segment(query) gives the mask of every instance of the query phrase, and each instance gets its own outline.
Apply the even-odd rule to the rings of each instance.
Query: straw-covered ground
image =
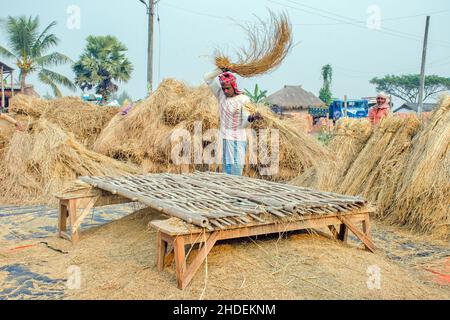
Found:
[[[13,250],[7,248],[29,245],[34,241],[6,242],[2,244],[0,268],[0,292],[10,285],[11,265],[18,269],[26,265],[29,274],[36,274],[41,276],[30,280],[36,292],[48,292],[64,299],[450,299],[450,290],[447,282],[442,282],[436,274],[426,270],[445,273],[445,263],[448,263],[449,249],[444,242],[425,242],[397,229],[390,229],[380,224],[374,225],[375,242],[380,249],[375,255],[363,250],[359,244],[350,242],[347,246],[319,234],[300,233],[283,236],[252,238],[221,242],[214,247],[207,260],[185,291],[177,290],[173,265],[160,274],[156,269],[156,232],[148,228],[149,221],[164,218],[144,210],[105,225],[82,232],[82,241],[73,248],[69,242],[53,237],[38,239],[48,244]],[[81,286],[79,290],[66,289],[66,280],[70,274],[69,266],[78,266],[81,271]],[[378,268],[381,275],[380,289],[368,289],[370,270]]]

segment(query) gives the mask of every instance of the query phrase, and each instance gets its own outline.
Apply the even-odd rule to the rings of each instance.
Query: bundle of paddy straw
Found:
[[[12,99],[10,110],[20,116],[27,116],[31,119],[35,120],[42,118],[56,124],[64,130],[73,133],[77,139],[85,145],[90,147],[97,138],[103,128],[114,116],[119,110],[113,107],[99,106],[90,103],[84,102],[78,97],[65,97],[52,100],[46,100],[30,96],[19,94]]]
[[[396,190],[396,198],[389,212],[388,220],[408,226],[415,230],[448,238],[450,234],[450,95],[442,97],[438,108],[434,112],[414,139],[411,153],[406,162]]]
[[[251,77],[269,72],[279,66],[289,52],[292,46],[292,32],[290,23],[286,14],[282,14],[278,16],[271,12],[271,18],[269,23],[261,23],[261,26],[243,27],[248,36],[249,45],[249,49],[242,49],[237,52],[238,61],[234,62],[225,54],[219,51],[216,52],[215,63],[217,67],[223,70],[229,70],[243,77]]]
[[[172,145],[171,136],[175,129],[187,129],[192,135],[196,121],[200,124],[199,128],[204,134],[209,129],[219,129],[219,117],[217,100],[206,86],[191,88],[181,82],[169,79],[162,82],[158,89],[147,99],[138,104],[125,116],[117,115],[103,131],[94,145],[94,150],[117,159],[129,160],[141,165],[147,172],[181,172],[204,169],[205,165],[198,165],[182,166],[174,164],[171,158]],[[321,159],[329,157],[329,153],[313,138],[292,129],[276,116],[266,107],[259,106],[258,110],[263,116],[264,120],[256,122],[253,126],[254,129],[278,129],[280,138],[279,147],[279,174],[271,179],[286,180],[296,176],[307,168],[313,166]],[[203,146],[217,141],[215,137],[204,137]],[[245,172],[253,176],[257,174],[260,164]],[[218,170],[218,163],[209,166],[209,170]],[[191,161],[193,158],[193,148],[191,148]]]
[[[60,191],[79,176],[90,175],[121,175],[141,172],[137,167],[124,163],[115,160],[87,149],[80,143],[76,141],[72,134],[68,134],[56,125],[42,119],[36,121],[27,132],[15,132],[1,160],[2,166],[0,173],[0,185],[2,186],[1,203],[42,203],[55,204],[54,194]]]
[[[332,137],[328,146],[333,156],[332,158],[324,159],[321,164],[310,168],[301,175],[290,182],[300,186],[306,186],[315,189],[325,191],[335,191],[340,182],[341,182],[347,171],[366,143],[372,133],[372,124],[366,119],[341,118],[337,122],[333,132]]]
[[[345,194],[356,195],[361,195],[377,205],[380,215],[383,215],[384,208],[387,204],[392,203],[392,199],[395,195],[394,191],[397,185],[401,172],[403,163],[405,162],[412,144],[412,139],[417,132],[420,126],[419,120],[415,117],[411,117],[404,119],[397,117],[390,117],[383,120],[349,168],[342,181],[340,181],[337,191]]]

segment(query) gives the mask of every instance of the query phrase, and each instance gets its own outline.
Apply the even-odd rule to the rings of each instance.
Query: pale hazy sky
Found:
[[[157,7],[160,23],[155,22],[155,82],[168,77],[180,79],[194,85],[201,83],[203,74],[213,69],[212,56],[216,48],[232,49],[246,44],[245,37],[237,23],[256,22],[256,17],[268,18],[268,9],[278,12],[283,10],[287,11],[293,24],[294,40],[297,44],[279,69],[272,73],[256,78],[239,80],[240,88],[253,88],[255,82],[271,93],[287,85],[300,85],[317,95],[321,85],[320,68],[329,62],[333,67],[334,73],[332,92],[336,98],[347,94],[351,99],[375,94],[375,87],[368,82],[372,77],[396,73],[419,73],[425,20],[425,15],[430,14],[431,18],[427,73],[450,77],[450,0],[425,1],[421,0],[370,0],[322,1],[302,0],[160,0]],[[53,32],[62,40],[56,49],[76,60],[85,46],[85,40],[88,35],[114,35],[128,47],[128,56],[134,66],[132,78],[128,83],[120,85],[119,92],[126,90],[135,100],[144,97],[146,90],[147,17],[144,5],[137,0],[18,0],[14,1],[0,0],[0,17],[24,15],[40,15],[41,29],[55,19],[58,23]],[[70,16],[67,9],[73,5],[80,9],[80,29],[71,29],[66,26]],[[367,21],[374,13],[378,9],[381,17],[381,30],[375,30],[367,27]],[[51,91],[31,76],[30,80],[41,95]],[[69,66],[55,68],[71,78],[75,77]],[[7,46],[3,30],[0,34],[0,43]],[[69,94],[69,90],[63,90],[63,94]]]

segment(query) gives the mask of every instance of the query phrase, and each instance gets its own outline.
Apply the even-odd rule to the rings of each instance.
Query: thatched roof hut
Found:
[[[303,89],[302,86],[289,86],[285,85],[284,88],[274,93],[268,97],[269,103],[273,106],[277,106],[285,110],[305,110],[309,107],[320,107],[325,106],[324,102],[312,93]]]

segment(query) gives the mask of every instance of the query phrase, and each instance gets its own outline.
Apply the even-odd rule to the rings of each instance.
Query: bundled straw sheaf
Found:
[[[201,130],[204,135],[200,146],[206,147],[211,143],[217,142],[217,136],[210,137],[206,136],[208,129],[219,129],[219,116],[217,100],[206,86],[191,88],[181,82],[169,79],[162,82],[158,89],[147,99],[138,104],[125,116],[117,115],[103,131],[94,145],[94,150],[117,159],[129,160],[141,165],[147,172],[173,172],[177,173],[203,169],[218,170],[220,159],[214,164],[180,165],[173,163],[171,156],[173,143],[171,139],[175,129],[186,129],[190,134],[194,133],[196,121],[199,124],[197,130]],[[279,147],[279,174],[268,178],[279,180],[291,179],[308,168],[316,164],[319,160],[330,156],[326,149],[321,146],[315,139],[292,129],[279,119],[265,106],[257,109],[263,114],[264,120],[256,122],[253,126],[259,136],[259,129],[278,129],[280,138]],[[245,175],[257,176],[260,168],[260,164],[252,166],[247,165]],[[194,138],[192,138],[191,157],[191,163],[194,163]]]
[[[378,205],[381,213],[386,203],[390,202],[385,199],[385,196],[389,196],[394,193],[392,190],[396,187],[404,161],[411,147],[412,139],[418,130],[420,125],[419,121],[416,117],[412,117],[404,119],[397,117],[390,117],[383,120],[379,126],[348,170],[344,178],[339,184],[337,191],[345,194],[356,195],[361,195]]]
[[[123,175],[141,172],[137,167],[120,162],[87,149],[72,136],[64,131],[56,125],[42,119],[34,123],[27,132],[15,132],[1,160],[2,166],[0,173],[0,184],[2,188],[0,199],[1,203],[42,203],[55,204],[54,194],[60,191],[79,176],[90,175]]]
[[[390,211],[390,221],[406,225],[417,231],[442,235],[448,238],[450,234],[450,95],[445,95],[440,102],[440,106],[431,116],[422,129],[414,139],[411,153],[407,161],[396,191],[397,195],[396,200]]]
[[[261,21],[261,26],[243,27],[248,36],[249,48],[239,50],[236,54],[238,58],[234,63],[227,55],[222,52],[218,51],[215,58],[215,63],[217,67],[223,70],[229,70],[243,77],[251,77],[265,73],[273,70],[279,66],[289,52],[292,46],[292,31],[288,16],[285,13],[278,16],[271,12],[271,18],[269,23],[265,23]]]
[[[333,135],[329,144],[329,148],[334,157],[322,160],[321,165],[314,166],[304,172],[306,173],[299,176],[292,181],[294,185],[307,186],[314,189],[325,191],[335,191],[338,187],[349,168],[364,147],[372,132],[372,124],[366,119],[341,118],[337,122],[333,132]]]

